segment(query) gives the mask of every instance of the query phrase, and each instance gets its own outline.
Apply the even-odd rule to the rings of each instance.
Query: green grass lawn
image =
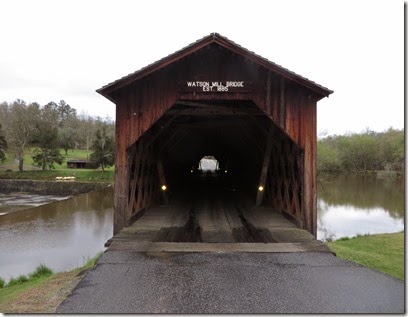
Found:
[[[84,160],[88,159],[92,151],[79,149],[75,150],[69,150],[65,156],[65,151],[61,149],[60,152],[64,158],[64,162],[60,165],[56,164],[54,165],[55,169],[62,169],[66,168],[66,161],[75,159]],[[40,169],[34,163],[32,157],[34,154],[35,147],[30,147],[25,150],[24,161],[24,170]],[[0,169],[7,169],[18,170],[18,163],[14,161],[14,158],[12,154],[6,152],[6,159],[4,163],[0,164]]]
[[[338,257],[358,263],[365,266],[391,275],[399,279],[404,280],[404,232],[398,232],[400,233],[370,235],[358,236],[350,239],[346,238],[340,239],[336,241],[326,243],[337,255]]]
[[[22,179],[45,180],[53,180],[57,177],[71,176],[75,176],[77,181],[113,181],[114,173],[114,167],[106,168],[104,173],[102,173],[101,169],[77,169],[67,168],[66,161],[74,159],[88,159],[92,151],[82,150],[81,149],[68,151],[67,155],[65,155],[65,151],[60,150],[64,158],[64,162],[60,165],[54,163],[54,169],[42,171],[39,167],[35,166],[32,158],[33,152],[35,148],[27,148],[24,157],[24,172],[18,172],[18,163],[14,160],[13,156],[6,152],[7,157],[5,162],[0,164],[0,178],[5,179]]]

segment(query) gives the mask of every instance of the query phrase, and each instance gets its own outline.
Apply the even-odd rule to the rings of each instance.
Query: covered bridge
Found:
[[[246,49],[217,33],[213,33],[158,61],[101,88],[97,91],[116,104],[116,163],[114,213],[114,234],[132,223],[140,213],[152,206],[165,203],[176,204],[205,203],[202,198],[215,188],[222,200],[244,198],[251,204],[268,206],[288,216],[300,227],[316,236],[316,105],[319,100],[330,95],[332,91],[276,64]],[[211,155],[217,159],[220,170],[211,177],[197,177],[195,168],[203,157]],[[191,200],[201,196],[201,200]]]

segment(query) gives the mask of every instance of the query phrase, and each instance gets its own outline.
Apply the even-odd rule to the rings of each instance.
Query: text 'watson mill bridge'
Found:
[[[316,180],[316,103],[333,92],[246,49],[217,33],[213,33],[158,61],[101,88],[98,92],[116,104],[116,167],[114,197],[114,233],[116,237],[132,235],[155,242],[280,242],[284,234],[279,229],[283,219],[297,230],[316,237],[316,215],[317,211]],[[213,156],[219,163],[219,171],[204,173],[196,169],[203,156]]]

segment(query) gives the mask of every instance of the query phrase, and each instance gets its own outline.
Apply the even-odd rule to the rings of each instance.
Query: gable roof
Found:
[[[295,82],[317,93],[323,97],[329,96],[333,91],[312,81],[269,60],[245,48],[223,36],[217,33],[211,33],[210,35],[206,36],[175,52],[159,60],[123,77],[96,90],[100,94],[112,101],[114,101],[111,96],[114,91],[142,78],[152,73],[205,47],[213,43],[215,43],[258,64],[271,71],[285,78]]]

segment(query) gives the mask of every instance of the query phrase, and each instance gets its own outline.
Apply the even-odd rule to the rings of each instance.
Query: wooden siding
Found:
[[[149,129],[179,100],[193,101],[220,100],[253,101],[271,120],[276,127],[276,135],[275,156],[270,163],[268,177],[269,182],[268,195],[270,201],[303,222],[304,227],[313,234],[316,235],[316,101],[320,98],[315,93],[272,72],[257,64],[218,45],[212,44],[178,61],[168,65],[136,82],[123,87],[114,92],[114,96],[117,101],[116,118],[116,157],[114,234],[118,233],[121,228],[127,225],[130,217],[148,205],[153,196],[149,195],[142,205],[137,197],[133,200],[137,186],[137,180],[152,184],[157,181],[157,173],[151,172],[147,178],[130,173],[134,164],[146,164],[146,160],[154,158],[154,153],[140,145],[135,145],[144,134],[147,139]],[[251,83],[251,90],[244,92],[218,92],[180,91],[179,83],[187,80],[235,80]]]

